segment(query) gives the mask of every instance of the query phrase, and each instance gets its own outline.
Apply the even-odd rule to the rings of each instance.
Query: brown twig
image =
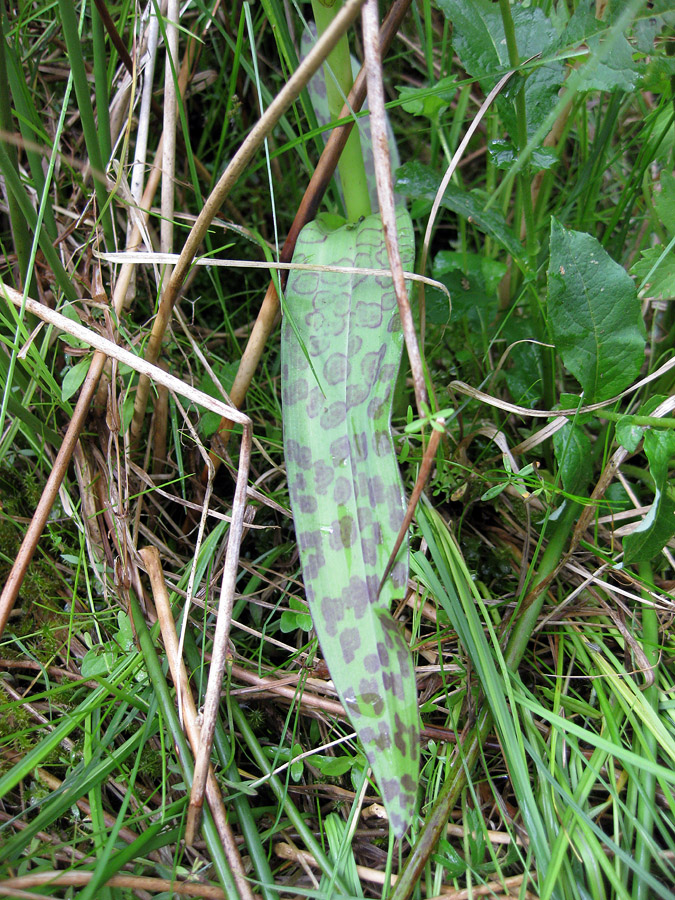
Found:
[[[519,889],[527,875],[517,875],[505,879],[472,886],[472,888],[449,890],[436,896],[433,900],[466,900],[473,896],[492,896],[497,897],[507,892],[507,897],[512,890]],[[307,865],[318,868],[318,864],[310,852],[300,851],[286,843],[279,843],[274,845],[274,852],[281,858],[294,861],[298,864],[301,860]],[[386,873],[382,871],[357,864],[356,869],[359,878],[372,884],[385,885]],[[423,892],[428,891],[423,881],[418,885]],[[396,883],[397,876],[393,873],[390,877],[392,885]]]
[[[80,391],[79,398],[40,500],[0,596],[0,636],[2,634],[15,603],[29,564],[32,558],[65,474],[98,387],[98,396],[93,406],[103,411],[106,400],[106,382],[99,384],[106,365],[106,354],[97,352],[93,357],[87,376]],[[160,137],[154,165],[141,201],[140,216],[143,224],[147,223],[150,209],[161,171],[156,162],[161,158],[163,141]],[[121,314],[134,267],[130,264],[124,264],[121,269],[113,294],[112,304],[117,318]],[[186,52],[179,78],[179,88],[182,97],[186,87],[190,66],[192,40]],[[127,245],[128,251],[137,249],[142,239],[138,221],[134,227]]]
[[[192,881],[181,881],[128,874],[111,876],[101,887],[118,887],[138,891],[150,891],[165,893],[173,893],[187,897],[204,898],[204,900],[228,900],[221,887]],[[35,893],[26,889],[41,887],[50,887],[87,886],[96,873],[93,871],[43,871],[0,881],[0,895],[18,897],[35,898]],[[253,895],[254,900],[260,900],[260,895]]]
[[[390,572],[405,536],[411,523],[422,492],[430,474],[440,438],[443,432],[444,418],[438,418],[435,424],[439,427],[434,427],[425,450],[419,473],[412,493],[408,503],[405,516],[400,528],[396,541],[383,575],[378,590],[378,596]]]
[[[0,596],[0,636],[2,634],[15,603],[25,575],[38,543],[67,470],[73,451],[90,410],[91,402],[106,359],[103,353],[95,354],[86,377],[65,436],[52,467],[44,489],[6,581]]]

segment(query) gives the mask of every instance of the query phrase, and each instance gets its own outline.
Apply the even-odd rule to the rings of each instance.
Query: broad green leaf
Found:
[[[317,755],[313,755],[311,759],[312,764],[322,772],[322,774],[328,777],[340,777],[345,774],[352,768],[354,761],[351,757],[344,756],[334,757],[329,757]]]
[[[451,184],[445,191],[442,202],[443,206],[475,225],[480,230],[497,240],[510,253],[519,258],[522,253],[522,245],[506,222],[503,215],[495,209],[485,210],[487,197],[477,191],[467,192]],[[396,173],[396,191],[412,199],[434,201],[442,176],[423,164],[413,161],[403,165]]]
[[[486,0],[438,0],[438,5],[453,26],[453,46],[467,72],[480,80],[481,86],[486,94],[502,74],[511,68],[502,19],[498,5]],[[528,135],[532,135],[549,113],[564,79],[564,67],[556,61],[540,65],[526,77],[524,85]],[[552,48],[558,37],[555,29],[540,9],[512,4],[511,9],[519,55],[523,60]],[[510,97],[501,96],[497,101],[506,128],[513,138],[517,133],[514,107]],[[518,75],[515,88],[523,79]]]
[[[508,269],[504,263],[490,259],[480,254],[455,252],[442,250],[434,258],[432,273],[434,278],[442,282],[449,290],[452,297],[452,306],[453,320],[458,321],[466,314],[471,325],[478,325],[496,314],[498,301],[497,290],[500,281]],[[427,317],[430,321],[435,322],[430,309],[427,303]]]
[[[448,108],[457,91],[457,78],[453,75],[439,80],[431,87],[422,87],[418,88],[407,86],[398,87],[402,107],[407,113],[417,116],[423,116],[435,122],[440,112]]]
[[[637,529],[623,539],[625,564],[650,560],[658,554],[675,532],[675,487],[669,480],[668,475],[670,462],[675,456],[675,432],[671,429],[662,429],[651,428],[646,431],[644,438],[644,451],[649,463],[650,472],[654,481],[655,493],[653,504]]]
[[[650,278],[645,285],[645,289],[650,297],[663,298],[675,296],[675,252],[671,251],[659,262],[664,250],[664,246],[660,244],[642,251],[641,256],[631,267],[631,272],[638,280],[638,288],[646,278]]]
[[[616,424],[615,432],[618,443],[627,450],[632,453],[636,451],[643,437],[644,432],[644,428],[634,423],[633,417],[627,415],[622,417]]]
[[[637,85],[642,67],[634,61],[632,48],[624,35],[613,35],[606,21],[595,19],[595,5],[581,3],[577,7],[560,39],[560,46],[572,48],[584,43],[589,51],[588,59],[579,67],[580,89],[587,91],[633,91]],[[613,41],[608,51],[603,45],[609,40]],[[617,4],[617,13],[621,5]]]
[[[280,618],[280,628],[283,633],[290,633],[300,629],[307,632],[311,630],[312,626],[311,616],[307,613],[306,608],[300,601],[293,597],[289,597],[289,603],[290,609],[283,612]]]
[[[588,47],[591,54],[590,60],[592,64],[594,55],[602,53],[603,59],[596,65],[587,65],[581,68],[582,81],[581,89],[614,92],[619,91],[630,92],[636,89],[639,79],[641,66],[633,60],[633,50],[627,39],[623,36],[619,36],[615,41],[609,52],[605,53],[602,47],[602,36],[595,36],[588,39]]]
[[[638,375],[644,358],[645,330],[635,285],[624,269],[611,258],[595,238],[587,234],[565,229],[556,219],[552,219],[551,227],[547,306],[549,325],[556,347],[566,367],[582,385],[585,403],[600,401],[613,396],[628,386]]]
[[[77,364],[68,368],[63,378],[61,390],[62,401],[67,401],[77,392],[87,376],[91,363],[91,358],[88,356],[79,360]]]
[[[392,396],[402,353],[402,333],[391,277],[332,272],[292,271],[288,281],[281,353],[284,444],[290,496],[310,612],[333,682],[358,734],[381,791],[394,834],[401,836],[409,825],[416,798],[419,758],[419,722],[416,687],[409,648],[390,611],[391,603],[405,593],[408,570],[407,541],[401,548],[390,575],[378,589],[404,516],[405,502],[390,429]],[[371,215],[355,224],[332,229],[321,219],[306,226],[300,234],[293,259],[295,263],[376,268],[389,266],[380,217]],[[415,264],[412,224],[404,209],[399,211],[398,223],[402,262],[407,270]]]
[[[112,671],[115,665],[116,659],[116,654],[114,650],[114,644],[108,643],[96,646],[89,649],[82,660],[81,669],[82,678],[92,678],[96,676],[108,676]]]
[[[635,23],[635,40],[638,51],[645,54],[652,54],[654,50],[654,40],[664,26],[664,22],[659,17],[651,17],[647,19],[638,19]]]
[[[523,406],[536,406],[543,398],[543,380],[542,349],[531,340],[532,336],[531,322],[523,318],[511,317],[506,323],[502,333],[505,342],[510,348],[504,374],[513,402]]]
[[[507,170],[514,164],[518,156],[518,150],[511,141],[504,139],[488,141],[488,153],[491,160],[497,168]],[[535,148],[532,153],[528,164],[532,170],[544,170],[552,168],[558,161],[556,152],[548,148]]]
[[[554,451],[564,489],[568,494],[577,496],[582,494],[590,482],[593,472],[590,439],[583,428],[571,420],[553,435],[553,443]]]

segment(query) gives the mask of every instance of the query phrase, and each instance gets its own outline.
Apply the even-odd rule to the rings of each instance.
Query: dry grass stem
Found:
[[[398,242],[387,129],[381,59],[378,37],[378,13],[377,0],[367,0],[362,12],[363,34],[373,145],[373,151],[378,200],[387,251],[412,374],[418,413],[422,416],[428,399],[424,377],[424,370],[403,272]]]
[[[155,605],[170,668],[183,716],[184,728],[193,752],[197,753],[201,740],[196,706],[193,698],[185,665],[182,659],[173,616],[165,583],[159,553],[155,547],[147,547],[138,552],[149,576]],[[215,777],[213,767],[209,765],[206,782],[206,796],[225,852],[239,889],[242,900],[253,900],[253,896],[233,834],[228,822],[221,792]],[[194,836],[185,834],[188,847],[194,842]]]

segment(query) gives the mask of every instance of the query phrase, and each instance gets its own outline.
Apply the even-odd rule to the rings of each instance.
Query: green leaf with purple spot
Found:
[[[419,761],[419,716],[412,658],[402,632],[389,611],[393,600],[404,597],[408,575],[408,547],[405,541],[388,578],[377,592],[405,513],[405,501],[390,428],[392,398],[404,341],[391,276],[292,270],[288,281],[281,350],[284,441],[289,490],[310,612],[332,680],[356,730],[381,791],[393,831],[400,837],[409,826],[416,798]],[[304,227],[297,242],[293,263],[360,268],[389,268],[380,217],[372,215],[355,224],[332,228],[320,219]],[[401,208],[397,217],[403,268],[410,270],[414,263],[414,242],[410,216]]]

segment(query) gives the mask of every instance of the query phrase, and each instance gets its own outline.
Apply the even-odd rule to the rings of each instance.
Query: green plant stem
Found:
[[[623,419],[628,419],[631,425],[646,427],[654,427],[666,429],[675,429],[675,417],[671,416],[665,417],[657,417],[619,413],[607,410],[599,410],[594,413],[597,418],[606,419],[610,421],[618,422]]]
[[[365,168],[361,146],[358,126],[353,128],[338,162],[338,166],[348,220],[352,222],[358,221],[361,217],[370,215],[371,211]],[[344,34],[332,52],[328,56],[324,65],[327,96],[330,115],[333,121],[337,120],[353,83],[348,37]],[[312,0],[312,6],[319,37],[327,29],[342,5],[341,0],[337,0],[332,6],[326,6],[319,0]]]
[[[418,884],[427,861],[443,832],[453,808],[478,760],[481,750],[493,726],[493,717],[486,704],[480,712],[478,720],[452,760],[449,772],[430,813],[396,883],[390,900],[407,900],[414,888]],[[557,522],[544,553],[532,588],[543,581],[555,568],[562,554],[578,512],[578,505],[570,503]],[[505,652],[505,660],[510,670],[515,670],[519,664],[535,625],[545,596],[543,591],[519,616],[515,624]]]
[[[523,171],[518,174],[519,195],[525,221],[526,241],[526,249],[529,263],[532,264],[536,253],[536,235],[530,184],[527,174]],[[500,0],[500,10],[505,33],[510,65],[514,69],[518,67],[521,61],[518,50],[514,25],[509,0]],[[527,146],[528,141],[527,128],[527,118],[524,89],[524,85],[517,93],[515,101],[517,132],[517,138],[519,153],[523,152]],[[519,223],[521,217],[517,216],[515,223]]]
[[[154,642],[135,594],[129,590],[129,605],[136,633],[150,680],[156,693],[161,712],[167,724],[173,741],[178,751],[177,756],[188,791],[192,781],[194,766],[191,752],[177,716],[172,698],[154,646]],[[205,808],[202,821],[202,830],[213,865],[225,893],[234,900],[240,896],[235,880],[220,842],[217,830],[209,809]]]
[[[642,869],[649,870],[653,854],[652,841],[654,826],[654,810],[656,806],[656,778],[653,773],[644,771],[640,779],[642,789],[638,797],[637,810],[637,819],[640,826],[636,829],[635,850],[635,860],[638,870]],[[646,702],[658,713],[659,703],[658,671],[659,657],[659,623],[652,599],[647,591],[643,591],[642,622],[642,648],[652,669],[654,682],[644,689],[643,695]],[[644,751],[647,759],[656,760],[658,755],[658,741],[656,735],[648,728],[644,728]],[[651,895],[651,887],[641,878],[633,878],[632,900],[648,900]],[[653,583],[653,574],[650,562],[644,562],[639,565],[640,578],[646,583]]]
[[[107,58],[105,42],[105,31],[101,17],[94,3],[91,8],[93,41],[94,71],[99,145],[103,160],[109,160],[112,152],[111,145],[107,67]]]

